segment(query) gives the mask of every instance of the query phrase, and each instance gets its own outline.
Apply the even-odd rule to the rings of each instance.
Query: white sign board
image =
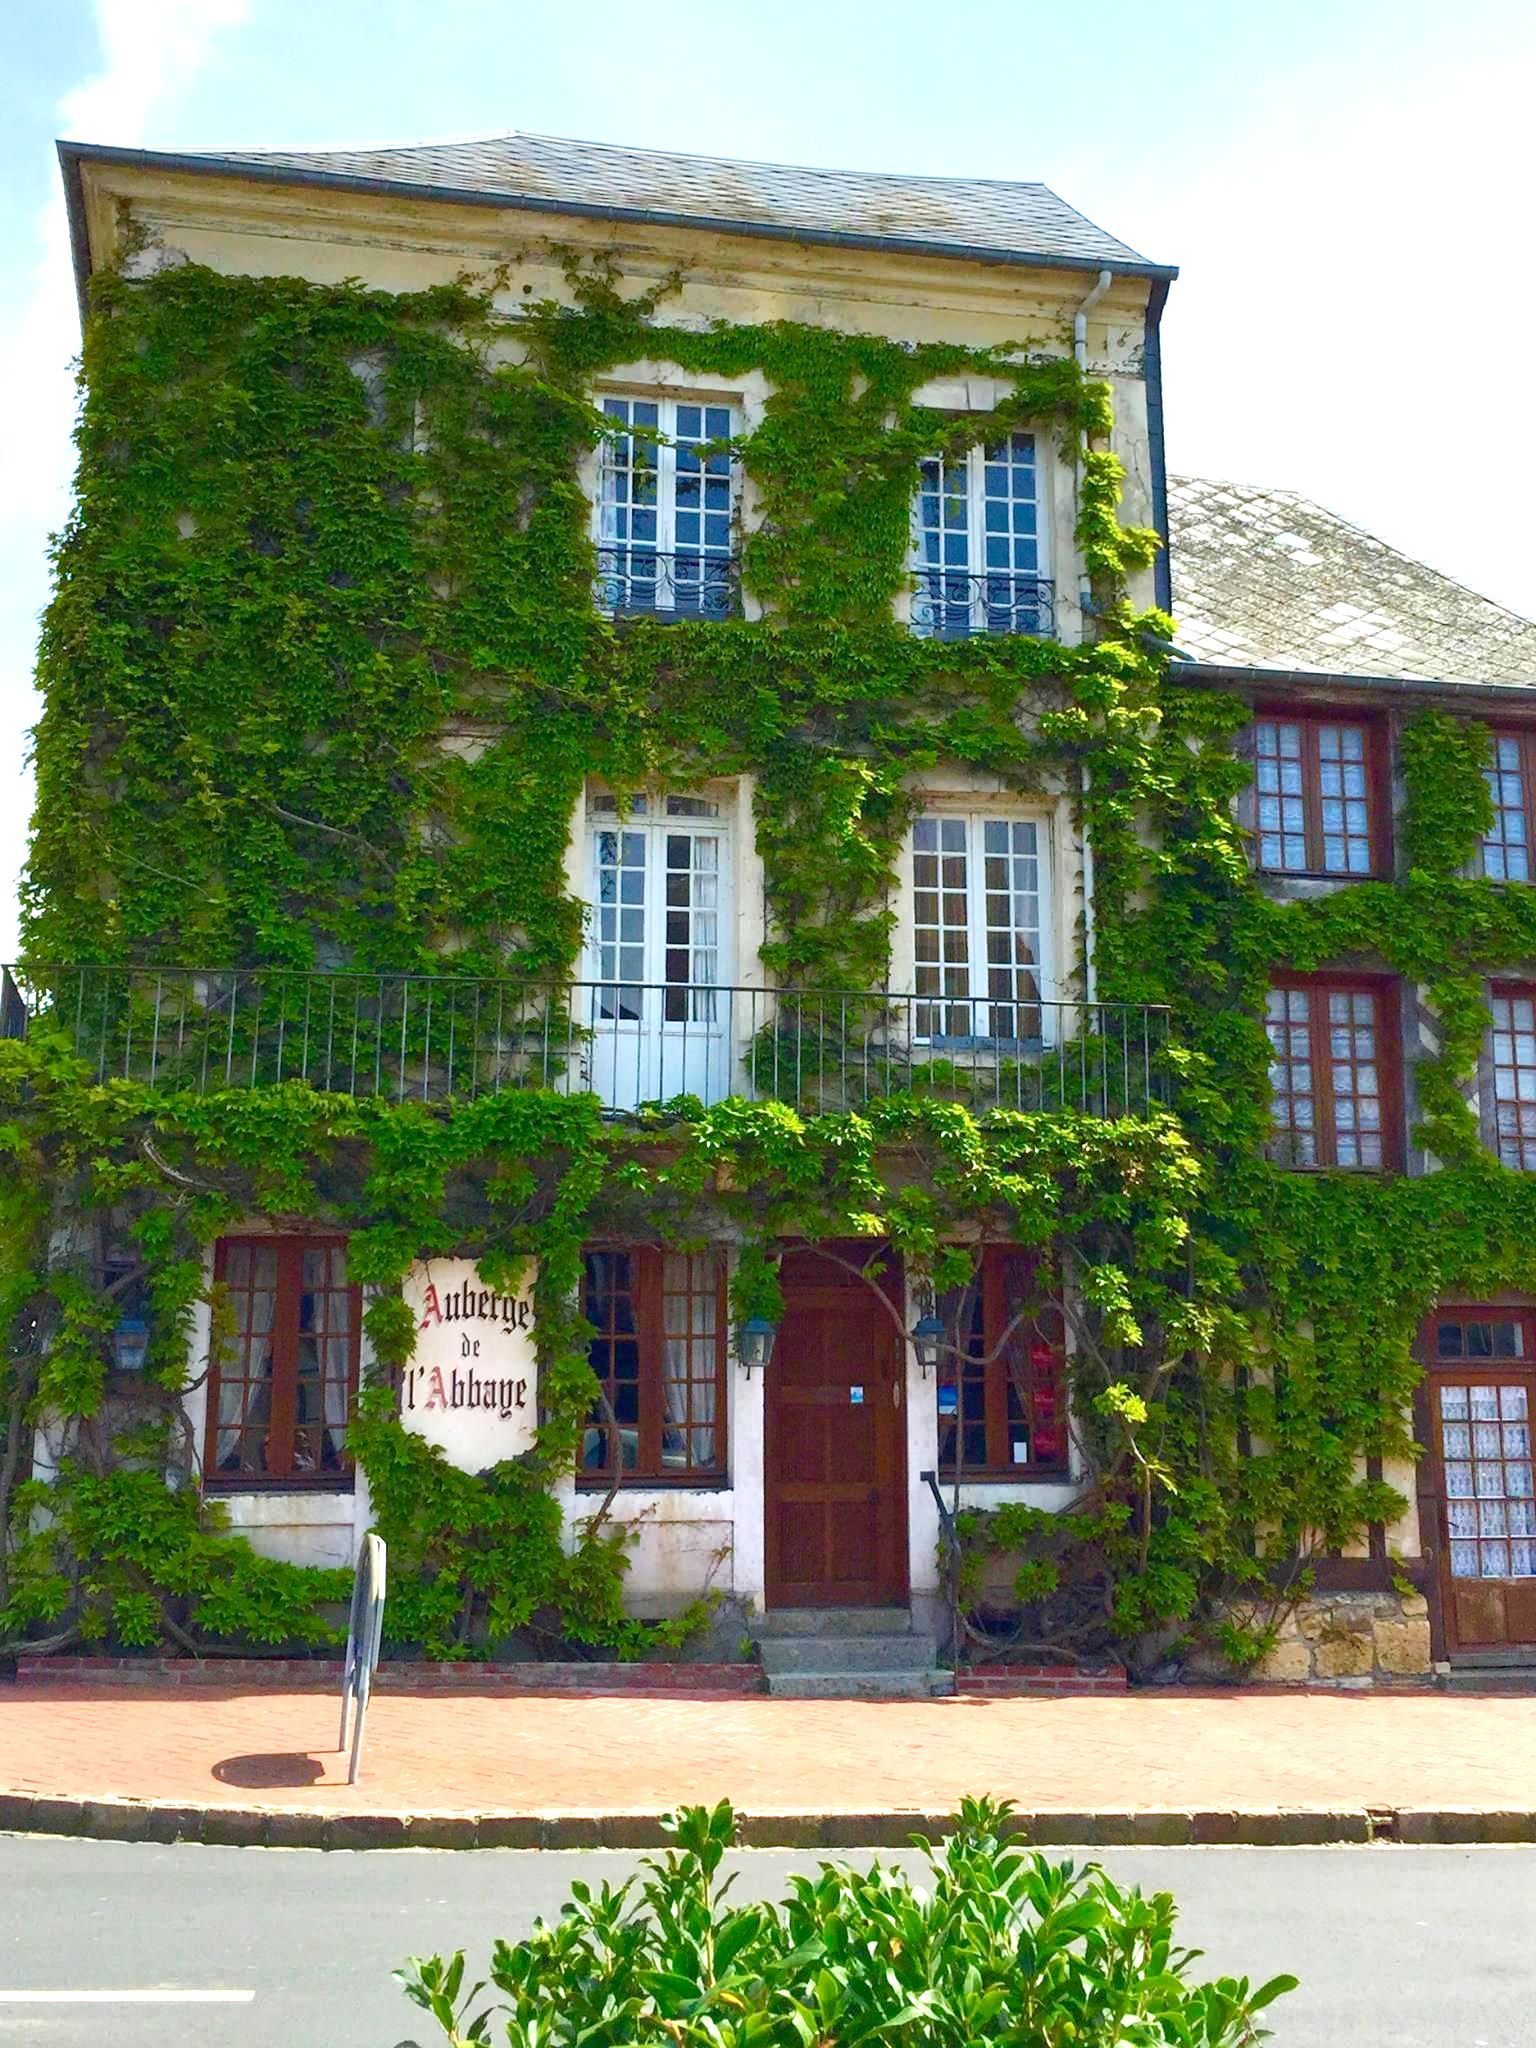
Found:
[[[403,1375],[400,1416],[405,1427],[440,1447],[453,1465],[473,1473],[532,1449],[536,1430],[537,1390],[531,1272],[516,1295],[493,1291],[480,1278],[472,1259],[436,1259],[417,1263],[406,1276],[402,1292],[416,1324],[415,1352]]]

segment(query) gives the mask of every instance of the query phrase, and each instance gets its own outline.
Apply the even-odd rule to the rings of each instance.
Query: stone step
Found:
[[[1528,1666],[1500,1667],[1454,1667],[1442,1681],[1442,1689],[1454,1693],[1536,1695],[1536,1668]]]
[[[801,1671],[770,1673],[767,1680],[769,1694],[778,1698],[819,1699],[922,1699],[947,1696],[953,1692],[953,1674],[946,1670],[906,1670],[898,1671],[810,1672]]]
[[[757,1640],[775,1637],[856,1636],[911,1634],[912,1618],[909,1609],[896,1607],[773,1608],[753,1620],[749,1632]]]
[[[1457,1651],[1451,1659],[1451,1669],[1456,1670],[1536,1668],[1536,1645],[1512,1645],[1476,1651]]]
[[[880,1634],[856,1636],[769,1637],[758,1640],[762,1667],[771,1674],[797,1671],[826,1673],[880,1671],[931,1670],[937,1662],[936,1642],[931,1636]]]

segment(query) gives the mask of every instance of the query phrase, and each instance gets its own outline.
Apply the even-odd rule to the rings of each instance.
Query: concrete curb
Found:
[[[0,1793],[0,1831],[140,1842],[358,1850],[387,1848],[650,1849],[665,1845],[660,1814],[328,1813],[254,1806],[217,1806]],[[1282,1809],[1015,1813],[1012,1826],[1021,1842],[1046,1847],[1251,1845],[1268,1847],[1395,1842],[1406,1844],[1536,1843],[1536,1810]],[[952,1815],[902,1810],[897,1812],[741,1814],[742,1847],[851,1850],[906,1847],[914,1833],[934,1838],[949,1832]]]

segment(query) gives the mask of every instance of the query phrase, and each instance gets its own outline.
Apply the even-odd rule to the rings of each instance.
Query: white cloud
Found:
[[[105,61],[101,74],[68,92],[59,104],[66,137],[123,145],[142,143],[150,117],[160,103],[184,91],[207,60],[216,36],[248,19],[249,0],[96,0],[97,29]]]
[[[0,387],[8,396],[0,415],[0,474],[6,481],[0,508],[0,763],[0,959],[15,950],[14,879],[23,858],[32,787],[21,767],[25,733],[36,717],[37,702],[28,684],[38,615],[47,595],[46,536],[60,525],[67,511],[72,465],[70,436],[74,399],[71,364],[78,347],[78,327],[62,194],[55,192],[40,223],[41,259],[7,334],[0,338]],[[208,59],[217,37],[247,19],[250,0],[96,0],[97,27],[103,62],[98,74],[67,91],[58,105],[58,123],[64,137],[122,146],[141,144],[158,110],[187,90]]]

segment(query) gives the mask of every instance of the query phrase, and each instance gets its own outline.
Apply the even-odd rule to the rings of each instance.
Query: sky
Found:
[[[15,891],[31,804],[26,737],[39,709],[30,682],[38,618],[48,595],[48,538],[68,515],[77,327],[54,145],[56,137],[167,149],[347,145],[529,130],[620,143],[849,168],[1041,180],[1146,257],[1181,265],[1163,328],[1168,451],[1173,470],[1297,490],[1513,609],[1536,617],[1532,498],[1536,393],[1522,353],[1536,327],[1536,263],[1531,262],[1531,129],[1536,98],[1536,6],[1522,0],[1091,0],[883,0],[732,0],[527,6],[526,0],[0,0],[0,720],[0,961],[15,951]]]

